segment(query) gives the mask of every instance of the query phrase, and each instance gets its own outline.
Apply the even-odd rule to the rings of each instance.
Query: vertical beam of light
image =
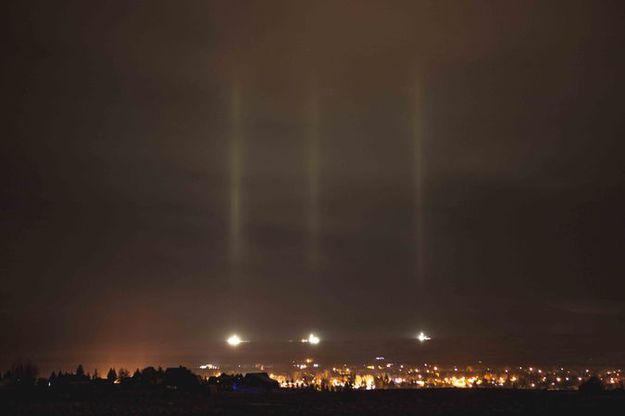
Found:
[[[231,101],[231,126],[230,151],[230,200],[229,213],[230,217],[229,242],[229,250],[232,274],[236,274],[240,260],[241,240],[241,168],[241,150],[242,132],[241,109],[241,102],[239,86],[235,83],[232,90]]]
[[[309,240],[308,257],[309,265],[314,271],[318,267],[319,261],[319,156],[319,117],[317,87],[314,77],[310,83],[310,87],[308,107],[308,126],[307,145],[308,167],[308,232]]]
[[[413,174],[414,194],[414,222],[415,260],[415,271],[418,290],[423,290],[426,282],[426,259],[425,234],[424,187],[425,159],[423,153],[424,146],[423,127],[423,105],[422,90],[420,86],[420,82],[417,80],[414,85],[412,101],[413,108],[412,113]]]

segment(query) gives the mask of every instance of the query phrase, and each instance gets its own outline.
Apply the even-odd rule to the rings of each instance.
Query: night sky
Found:
[[[502,354],[512,361],[530,340],[540,339],[545,351],[564,342],[577,358],[600,357],[625,347],[625,181],[624,134],[625,13],[619,1],[224,1],[14,1],[2,5],[2,137],[0,147],[0,365],[20,356],[45,361],[49,355],[111,363],[131,355],[147,361],[181,350],[201,355],[236,330],[250,340],[297,339],[314,329],[326,340],[396,340],[427,330],[435,339],[464,339],[477,356],[483,347],[506,339]]]

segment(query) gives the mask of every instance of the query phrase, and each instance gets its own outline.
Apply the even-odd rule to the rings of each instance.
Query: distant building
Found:
[[[182,390],[194,390],[200,388],[200,381],[197,375],[196,375],[187,368],[180,366],[181,367],[167,368],[165,372],[164,383],[166,388]]]
[[[239,388],[240,390],[251,391],[267,391],[274,390],[279,388],[279,383],[275,380],[271,379],[266,372],[261,372],[259,373],[247,373],[244,378]]]

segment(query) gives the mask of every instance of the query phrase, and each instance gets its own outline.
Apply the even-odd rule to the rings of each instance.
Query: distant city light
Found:
[[[227,342],[230,346],[235,347],[239,345],[242,341],[240,337],[238,335],[234,334],[235,335],[231,335],[227,340]]]
[[[536,374],[538,367],[489,368],[477,368],[454,366],[436,366],[425,364],[418,366],[396,363],[388,363],[383,366],[371,364],[349,368],[346,364],[340,367],[332,367],[331,371],[314,362],[314,358],[306,358],[302,363],[293,362],[294,372],[272,373],[270,377],[277,380],[282,388],[294,388],[311,387],[322,390],[324,386],[332,388],[342,388],[348,385],[354,389],[383,389],[400,387],[409,388],[442,388],[446,387],[463,388],[473,388],[484,386],[495,388],[505,388],[571,390],[578,389],[583,379],[582,375],[585,370],[573,371],[565,371],[572,376],[558,376],[556,370],[542,372],[549,377],[542,377]],[[624,380],[620,370],[612,371],[603,370],[599,377],[608,390],[618,388]],[[307,377],[311,371],[314,377]],[[324,384],[324,377],[328,383]],[[426,368],[432,368],[434,372]],[[306,369],[306,373],[300,372]]]
[[[417,338],[420,342],[424,342],[432,339],[430,338],[432,337],[427,336],[424,332],[420,332],[417,337]]]
[[[312,333],[310,333],[308,337],[309,338],[305,338],[301,339],[301,342],[304,343],[309,343],[315,345],[319,344],[320,342],[320,338],[314,334]]]

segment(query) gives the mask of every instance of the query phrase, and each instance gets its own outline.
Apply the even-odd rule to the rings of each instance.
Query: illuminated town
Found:
[[[288,366],[273,364],[242,364],[221,366],[213,363],[199,365],[198,373],[206,380],[244,373],[266,372],[270,378],[278,382],[280,387],[286,389],[311,389],[323,391],[339,391],[347,389],[371,390],[376,389],[466,388],[494,388],[536,390],[577,390],[581,384],[592,377],[598,378],[607,389],[623,389],[625,385],[625,377],[621,368],[565,366],[506,366],[488,365],[481,361],[470,365],[448,365],[433,363],[411,364],[394,360],[381,355],[373,357],[370,362],[361,364],[349,364],[345,363],[329,365],[320,362],[312,356],[293,361]],[[318,335],[311,333],[306,337],[301,339],[301,343],[317,346],[322,340]],[[236,348],[243,342],[239,335],[233,334],[225,340],[230,347]],[[421,330],[415,338],[421,344],[433,339]]]
[[[607,389],[622,389],[625,385],[625,377],[622,368],[593,368],[529,366],[503,367],[488,366],[481,363],[469,366],[454,366],[426,363],[415,365],[394,362],[378,355],[371,363],[356,365],[341,364],[343,365],[324,366],[311,357],[293,362],[291,370],[277,370],[274,366],[259,364],[221,369],[219,365],[207,364],[200,366],[198,371],[205,378],[216,377],[237,372],[252,372],[265,371],[284,388],[339,391],[345,389],[362,389],[366,390],[381,389],[460,388],[491,388],[553,390],[576,390],[586,380],[593,376],[599,377]]]

